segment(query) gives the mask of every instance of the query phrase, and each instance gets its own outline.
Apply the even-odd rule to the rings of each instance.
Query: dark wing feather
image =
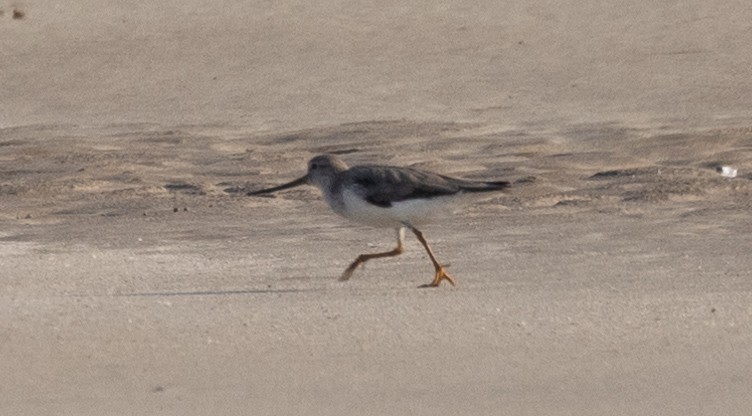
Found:
[[[472,192],[482,192],[502,189],[507,186],[508,182],[478,182],[466,181],[432,173],[409,168],[377,166],[359,166],[349,169],[344,176],[342,186],[350,186],[368,202],[381,207],[390,207],[392,203],[412,199],[427,199],[436,197],[454,195],[461,191]]]

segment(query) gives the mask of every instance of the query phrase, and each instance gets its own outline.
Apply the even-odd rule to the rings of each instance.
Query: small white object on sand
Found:
[[[729,178],[733,178],[737,176],[737,169],[733,168],[729,166],[719,166],[716,170],[723,176]]]

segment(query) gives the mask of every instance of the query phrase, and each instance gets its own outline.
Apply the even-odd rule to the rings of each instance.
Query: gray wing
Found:
[[[392,203],[412,199],[426,199],[454,195],[460,192],[482,192],[498,190],[506,188],[509,184],[508,182],[475,182],[458,179],[410,168],[381,166],[360,166],[349,169],[342,178],[343,182],[341,185],[351,187],[369,203],[382,207],[390,207]]]

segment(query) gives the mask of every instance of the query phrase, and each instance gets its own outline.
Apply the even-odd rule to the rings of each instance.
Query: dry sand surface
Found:
[[[747,1],[625,2],[572,1],[482,2],[294,2],[167,1],[140,5],[85,0],[0,3],[0,415],[443,415],[748,415],[752,406],[752,255],[752,10]],[[299,177],[312,154],[337,152],[350,163],[379,163],[412,166],[470,179],[505,179],[515,182],[510,192],[484,195],[423,230],[441,260],[449,263],[459,286],[417,290],[432,278],[432,267],[416,240],[409,238],[404,256],[371,262],[347,283],[335,279],[357,254],[393,247],[393,233],[350,224],[330,213],[315,188],[299,188],[272,198],[246,197],[243,192]],[[739,169],[736,178],[723,178],[715,169],[723,164]]]

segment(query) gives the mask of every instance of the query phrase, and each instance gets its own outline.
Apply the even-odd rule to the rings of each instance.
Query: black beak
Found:
[[[247,195],[256,195],[270,193],[303,185],[310,183],[309,182],[307,174],[306,176],[300,178],[288,183],[278,186],[271,188],[248,192]]]

